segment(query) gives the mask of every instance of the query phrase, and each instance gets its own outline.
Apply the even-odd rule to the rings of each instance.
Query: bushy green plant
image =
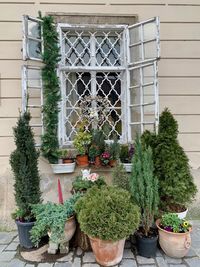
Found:
[[[120,145],[116,139],[115,138],[114,142],[111,142],[108,147],[108,150],[110,154],[110,159],[115,160],[119,159],[120,151]]]
[[[114,169],[112,175],[112,183],[113,185],[128,191],[130,190],[129,181],[129,177],[126,171],[124,166],[122,165],[124,164],[117,164]]]
[[[162,209],[167,210],[172,210],[177,206],[181,206],[186,205],[192,201],[196,194],[197,190],[196,186],[193,181],[193,178],[190,172],[189,162],[187,157],[183,149],[180,145],[177,138],[178,134],[178,124],[169,110],[165,109],[162,113],[160,117],[159,131],[157,137],[155,134],[145,133],[144,143],[148,143],[151,145],[153,152],[154,164],[155,168],[154,173],[158,177],[159,181],[159,192],[161,199]]]
[[[133,144],[121,144],[120,147],[120,152],[119,157],[122,163],[131,163],[132,158],[134,154],[134,148]]]
[[[73,142],[74,146],[77,150],[80,155],[84,155],[87,154],[89,145],[91,144],[92,139],[92,135],[88,132],[84,130],[82,130],[80,129],[76,135]]]
[[[14,135],[16,148],[11,154],[10,159],[10,163],[14,176],[15,181],[14,185],[15,195],[15,199],[18,209],[14,215],[13,213],[13,217],[22,221],[29,221],[33,220],[33,216],[31,212],[31,204],[36,204],[40,202],[41,195],[40,188],[40,179],[38,167],[38,160],[39,154],[35,147],[34,135],[32,130],[29,124],[31,118],[29,112],[25,112],[24,114],[21,114],[18,120],[17,125],[14,129]]]
[[[72,185],[73,190],[76,192],[80,191],[83,192],[81,191],[86,191],[90,188],[96,185],[97,186],[99,187],[103,185],[107,185],[106,184],[104,177],[98,177],[98,179],[94,181],[89,180],[87,179],[83,179],[83,177],[81,176],[77,176],[73,182]]]
[[[61,204],[57,204],[49,202],[45,204],[41,204],[33,205],[32,207],[32,211],[35,217],[36,217],[36,221],[31,231],[31,239],[33,243],[37,246],[38,246],[40,241],[42,237],[47,235],[47,234],[49,230],[51,234],[50,237],[50,241],[59,244],[62,239],[63,239],[64,233],[64,227],[66,222],[70,217],[74,215],[74,205],[81,195],[79,194],[74,194],[69,200],[65,201],[63,205]]]
[[[160,227],[161,227],[165,230],[171,232],[179,233],[188,232],[191,227],[191,224],[187,221],[184,219],[180,219],[176,213],[167,213],[163,215],[160,222]]]
[[[130,190],[134,201],[141,209],[142,220],[142,224],[144,231],[145,235],[148,236],[151,227],[154,220],[155,213],[157,212],[159,202],[158,187],[158,180],[153,171],[154,171],[152,156],[152,151],[150,147],[146,148],[143,148],[140,139],[137,135],[135,143],[135,153],[132,162],[132,171],[130,177]]]
[[[42,56],[44,66],[42,70],[43,90],[44,98],[43,111],[44,134],[42,137],[42,143],[41,150],[44,156],[48,159],[50,163],[57,163],[59,157],[57,153],[57,149],[59,148],[58,135],[58,118],[59,108],[58,104],[61,98],[60,94],[59,81],[56,70],[57,68],[57,64],[60,59],[58,41],[58,34],[52,16],[46,16],[42,18],[43,38],[44,48],[44,52]]]
[[[92,144],[98,148],[98,155],[99,155],[104,151],[105,147],[105,136],[102,130],[98,129],[93,129],[92,132]]]
[[[122,189],[115,187],[111,187],[104,186],[100,188],[95,186],[88,190],[88,192],[82,198],[78,200],[75,206],[75,209],[78,214],[78,220],[80,224],[81,230],[91,237],[96,237],[103,240],[111,240],[113,241],[120,240],[127,237],[132,233],[133,233],[138,226],[139,225],[140,215],[138,207],[131,202],[131,198],[130,194],[126,191]]]
[[[72,151],[73,150],[66,149],[62,148],[64,149],[60,149],[59,148],[58,153],[59,158],[64,159],[74,159],[75,157]]]

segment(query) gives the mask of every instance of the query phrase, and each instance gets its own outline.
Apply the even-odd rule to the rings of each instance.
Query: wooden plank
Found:
[[[200,71],[199,73],[200,65],[200,60],[190,59],[161,59],[159,62],[159,68],[158,73],[159,77],[166,77],[164,76],[173,77],[179,76],[184,77],[200,77]]]
[[[200,85],[199,87],[200,82],[200,78],[178,77],[180,78],[174,77],[161,77],[163,78],[159,78],[159,94],[162,95],[200,95]]]
[[[8,117],[12,117],[14,118],[19,116],[19,110],[21,110],[21,99],[1,99],[0,112],[0,118]]]
[[[21,85],[21,80],[1,80],[1,87],[0,85],[1,91],[1,97],[4,98],[8,98],[21,97],[21,90],[22,92]]]
[[[13,136],[13,127],[16,126],[17,118],[0,118],[0,137],[4,136],[11,137]]]
[[[191,167],[191,168],[198,169],[200,166],[200,159],[199,161],[200,157],[200,152],[186,152],[186,156],[187,155],[189,159],[189,163]]]
[[[200,100],[200,96],[160,96],[160,113],[166,107],[167,107],[171,110],[173,114],[181,114],[185,115],[190,114],[195,115],[200,115],[200,104],[199,106]]]
[[[21,67],[23,63],[23,61],[17,60],[0,60],[0,67],[1,79],[20,79],[21,77]]]
[[[14,139],[13,137],[0,137],[0,148],[1,146],[0,152],[0,156],[9,156],[12,151],[14,151],[15,148]]]
[[[20,22],[0,22],[0,40],[16,40],[21,41],[22,39],[22,23]]]
[[[1,42],[0,43],[0,59],[22,59],[22,41],[11,42],[7,41],[3,41]]]
[[[197,151],[195,152],[200,152],[200,134],[179,134],[179,138],[178,136],[181,146],[185,149],[183,150],[193,152]]]
[[[38,8],[34,3],[30,2],[29,4],[25,3],[19,4],[15,3],[11,4],[0,4],[1,14],[0,20],[3,21],[22,21],[22,17],[25,13],[26,14],[30,16],[38,16]]]
[[[200,48],[199,50],[200,45],[200,41],[161,41],[161,57],[168,58],[200,58]]]
[[[176,115],[174,116],[178,123],[179,127],[179,132],[182,133],[200,133],[200,115]]]
[[[160,36],[161,34],[161,40],[200,40],[200,28],[198,23],[161,23]]]

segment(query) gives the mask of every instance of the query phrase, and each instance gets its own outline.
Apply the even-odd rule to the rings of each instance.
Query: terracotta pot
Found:
[[[71,217],[70,217],[67,221],[65,225],[64,230],[65,241],[67,242],[71,239],[75,232],[76,228],[76,224],[75,217],[73,216]]]
[[[88,155],[78,155],[76,159],[77,159],[77,164],[81,167],[85,167],[89,166],[89,164]]]
[[[73,163],[73,160],[71,159],[63,159],[63,164],[69,163]]]
[[[101,164],[100,156],[96,156],[95,159],[95,167],[98,168],[102,165]]]
[[[117,241],[107,241],[96,238],[89,237],[93,252],[95,256],[96,260],[100,265],[105,266],[111,266],[116,265],[122,260],[123,254],[124,249],[125,239],[124,239]]]
[[[109,164],[111,167],[115,167],[116,166],[116,162],[118,161],[115,160],[111,160],[110,159]]]
[[[165,253],[167,256],[175,258],[181,258],[187,255],[191,245],[191,238],[190,233],[191,231],[184,233],[179,233],[169,232],[163,229],[159,226],[160,222],[160,220],[158,220],[157,219],[156,224],[158,228],[159,236],[159,243],[162,249]]]

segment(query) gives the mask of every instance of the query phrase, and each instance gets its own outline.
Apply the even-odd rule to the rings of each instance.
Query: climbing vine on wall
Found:
[[[60,59],[58,43],[58,36],[52,16],[46,16],[42,17],[43,39],[44,50],[43,55],[43,60],[44,66],[42,70],[43,90],[44,101],[43,108],[43,114],[44,134],[42,137],[42,144],[41,149],[44,157],[48,159],[50,163],[56,163],[58,158],[58,157],[56,152],[59,146],[58,137],[58,118],[59,108],[58,104],[60,100],[60,93],[59,82],[56,70],[58,61]]]

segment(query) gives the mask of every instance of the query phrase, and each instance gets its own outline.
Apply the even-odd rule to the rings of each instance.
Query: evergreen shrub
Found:
[[[31,128],[29,124],[31,118],[29,112],[26,112],[20,116],[18,120],[17,125],[14,129],[14,135],[16,148],[11,154],[10,159],[10,163],[14,176],[15,181],[14,185],[15,195],[15,199],[18,209],[14,215],[13,213],[14,218],[23,221],[30,221],[34,219],[31,212],[31,205],[36,204],[40,202],[41,195],[40,188],[40,179],[38,167],[38,160],[39,154],[35,147],[34,135]]]
[[[127,237],[136,230],[139,224],[140,216],[138,207],[131,202],[131,195],[125,190],[114,187],[102,186],[104,187],[99,188],[95,186],[88,190],[86,194],[76,202],[75,209],[78,214],[78,221],[79,221],[81,230],[89,236],[98,238],[102,240],[108,240],[115,241],[123,239]]]
[[[158,189],[158,179],[154,174],[154,170],[152,156],[152,151],[150,147],[143,147],[140,139],[137,135],[135,143],[135,152],[134,156],[132,160],[132,171],[130,177],[130,189],[132,196],[134,202],[141,208],[141,212],[142,226],[144,230],[144,233],[147,237],[150,232],[150,228],[151,228],[154,221],[154,216],[158,209],[159,200]]]

